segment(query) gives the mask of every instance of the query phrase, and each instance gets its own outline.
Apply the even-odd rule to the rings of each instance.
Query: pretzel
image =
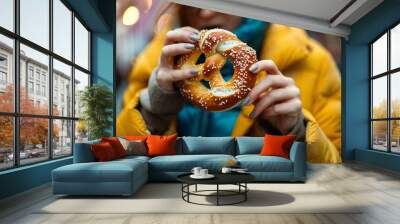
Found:
[[[246,97],[255,84],[256,76],[249,71],[249,67],[257,61],[256,51],[239,40],[236,35],[226,30],[220,29],[212,29],[210,30],[202,30],[200,33],[200,40],[191,53],[183,55],[178,59],[174,67],[178,69],[195,68],[198,70],[198,75],[189,79],[177,82],[177,86],[182,96],[188,101],[194,105],[208,111],[220,111],[227,110],[239,104],[242,99]],[[230,81],[225,81],[220,72],[228,58],[231,61],[234,69],[234,73]],[[203,52],[207,60],[202,64],[195,64]],[[201,83],[203,79],[209,82],[210,89]]]

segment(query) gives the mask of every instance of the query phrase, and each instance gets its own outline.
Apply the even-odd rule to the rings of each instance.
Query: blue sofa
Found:
[[[272,156],[258,156],[263,144],[263,137],[182,137],[177,140],[176,145],[177,155],[152,157],[140,156],[128,156],[121,159],[105,162],[96,162],[89,145],[100,142],[96,141],[75,144],[73,163],[56,169],[52,171],[53,194],[82,195],[132,195],[143,185],[147,182],[175,181],[178,175],[189,172],[194,167],[199,166],[208,169],[212,172],[218,172],[230,160],[236,160],[241,167],[246,169],[256,177],[256,181],[263,182],[304,182],[306,178],[306,148],[304,143],[296,142],[291,146],[290,159]]]

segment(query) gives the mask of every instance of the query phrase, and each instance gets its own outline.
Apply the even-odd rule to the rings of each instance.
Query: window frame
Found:
[[[13,39],[13,62],[12,67],[14,83],[14,87],[13,112],[6,112],[0,111],[0,116],[9,117],[13,118],[13,166],[0,168],[0,172],[21,167],[45,162],[51,160],[56,160],[68,157],[73,156],[75,139],[75,126],[80,117],[75,117],[75,108],[72,107],[70,116],[53,115],[53,58],[71,67],[71,90],[72,94],[71,105],[74,105],[76,96],[74,85],[75,79],[75,69],[76,69],[88,75],[89,81],[88,86],[92,86],[92,63],[91,58],[92,42],[91,44],[92,31],[84,21],[72,8],[65,0],[59,0],[67,9],[71,11],[71,16],[70,20],[71,24],[71,59],[67,59],[53,51],[53,31],[53,0],[48,0],[49,4],[49,45],[48,49],[20,35],[20,0],[14,0],[13,3],[14,16],[13,21],[14,30],[12,31],[0,26],[0,35]],[[20,43],[48,56],[48,82],[46,86],[48,101],[48,111],[46,115],[21,113],[20,107]],[[31,163],[21,164],[20,157],[20,119],[25,117],[30,118],[43,118],[47,119],[48,125],[47,147],[48,157],[40,161]],[[71,153],[67,155],[57,156],[52,155],[54,151],[53,140],[53,121],[62,120],[71,121]],[[88,32],[88,70],[75,63],[75,18],[81,23]],[[36,70],[33,70],[33,81],[35,86],[36,75]],[[27,81],[30,80],[29,73],[26,73]],[[39,77],[39,83],[41,83],[41,77]]]
[[[393,117],[392,114],[391,86],[391,82],[392,76],[399,72],[400,72],[400,67],[395,68],[391,69],[391,50],[392,52],[391,43],[391,33],[392,29],[400,25],[400,21],[397,21],[380,34],[368,44],[369,50],[369,107],[369,132],[370,130],[369,139],[369,150],[377,151],[394,154],[400,154],[400,152],[396,152],[392,151],[392,132],[392,121],[399,121],[400,117]],[[373,118],[373,82],[374,80],[382,77],[386,77],[387,95],[387,103],[386,107],[387,113],[385,118]],[[386,34],[387,36],[387,50],[386,54],[387,56],[387,64],[386,71],[379,74],[373,75],[373,44],[378,40]],[[387,128],[386,133],[387,136],[386,141],[386,151],[381,150],[374,148],[374,143],[373,122],[377,121],[387,121],[386,128]]]

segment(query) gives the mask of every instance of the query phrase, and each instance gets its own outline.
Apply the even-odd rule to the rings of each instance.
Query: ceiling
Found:
[[[198,0],[169,0],[178,3],[222,12],[262,20],[269,22],[278,23],[302,28],[313,31],[331,34],[339,36],[346,37],[351,33],[351,25],[357,21],[363,16],[384,1],[382,0],[250,0]]]

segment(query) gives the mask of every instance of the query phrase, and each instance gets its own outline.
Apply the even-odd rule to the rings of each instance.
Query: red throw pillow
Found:
[[[116,137],[103,137],[101,140],[101,142],[106,142],[110,143],[115,152],[115,153],[118,158],[125,157],[126,155],[126,151],[123,146],[120,142],[118,138]]]
[[[260,155],[265,156],[278,156],[283,157],[289,159],[290,155],[290,149],[296,137],[295,135],[285,135],[281,136],[269,135],[268,134],[264,136],[264,144],[262,149],[260,153]]]
[[[135,141],[133,140],[138,140],[145,141],[147,137],[148,136],[123,136],[123,138],[125,138],[126,140]]]
[[[155,157],[153,156],[170,155],[175,155],[176,153],[175,143],[177,138],[177,134],[173,134],[175,135],[165,136],[151,135],[147,137],[146,141],[148,149],[148,156]]]
[[[109,161],[117,158],[117,157],[113,148],[111,144],[107,142],[103,142],[98,144],[93,144],[91,145],[91,149],[97,161],[103,162],[104,161]]]

